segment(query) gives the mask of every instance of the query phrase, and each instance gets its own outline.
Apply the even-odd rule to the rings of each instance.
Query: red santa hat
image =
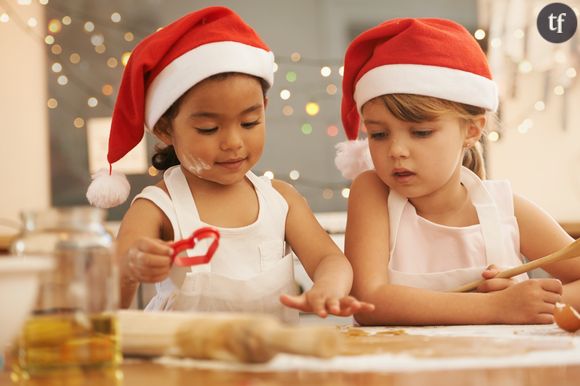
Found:
[[[96,172],[87,191],[87,198],[92,205],[107,209],[119,205],[127,199],[130,189],[129,183],[124,175],[112,170],[112,164],[122,158],[141,141],[145,129],[151,131],[158,120],[174,102],[194,85],[213,75],[230,72],[244,73],[262,78],[271,86],[273,82],[274,55],[253,29],[231,10],[224,7],[208,7],[185,16],[152,34],[139,43],[133,51],[125,69],[112,117],[107,157],[110,167]]]
[[[336,165],[346,178],[353,178],[362,171],[373,167],[371,163],[361,161],[360,141],[355,141],[358,135],[361,107],[370,100],[381,95],[400,93],[429,96],[484,108],[491,111],[496,111],[498,104],[498,93],[496,85],[492,78],[484,52],[470,33],[462,26],[450,20],[430,18],[401,18],[387,21],[363,33],[353,40],[346,52],[344,66],[342,105],[342,122],[349,142],[341,144],[337,147]],[[366,160],[370,160],[370,156],[363,156]]]

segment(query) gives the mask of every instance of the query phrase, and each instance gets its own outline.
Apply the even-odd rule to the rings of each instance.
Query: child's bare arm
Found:
[[[157,282],[163,280],[169,274],[171,249],[166,242],[161,240],[163,222],[165,217],[160,209],[150,201],[145,199],[138,199],[131,206],[123,218],[117,238],[116,252],[120,273],[121,297],[121,307],[126,308],[130,306],[140,282]]]
[[[389,284],[388,274],[389,244],[388,189],[372,170],[358,177],[351,186],[347,226],[345,251],[353,267],[354,275],[353,294],[362,300],[376,305],[376,311],[355,316],[359,323],[367,325],[398,325],[480,324],[501,323],[551,323],[554,304],[559,298],[561,287],[557,281],[550,279],[521,283],[499,291],[488,293],[447,293]]]
[[[542,257],[566,246],[574,241],[548,213],[530,201],[518,195],[514,195],[514,208],[520,231],[520,246],[522,254],[531,260]],[[580,310],[580,257],[558,262],[542,268],[564,283],[563,301]]]
[[[352,269],[347,259],[339,248],[320,225],[311,211],[305,199],[290,185],[280,181],[273,181],[273,185],[284,197],[288,203],[289,209],[286,224],[286,240],[299,258],[308,274],[312,279],[314,284],[311,290],[299,297],[293,297],[285,296],[281,299],[285,305],[300,309],[304,311],[312,311],[324,317],[329,313],[340,315],[349,315],[356,312],[372,310],[373,306],[360,302],[349,295],[352,283]]]

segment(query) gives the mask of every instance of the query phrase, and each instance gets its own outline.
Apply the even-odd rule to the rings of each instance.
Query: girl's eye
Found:
[[[414,136],[418,137],[423,138],[429,137],[433,132],[432,130],[415,130],[412,132]]]
[[[371,139],[378,140],[383,139],[387,137],[387,133],[385,132],[373,132],[368,134]]]
[[[260,121],[258,120],[250,122],[245,122],[241,123],[241,126],[248,129],[254,127],[260,123]]]
[[[214,128],[196,128],[197,132],[203,135],[209,135],[214,133],[217,132],[218,128],[216,127],[212,127]]]

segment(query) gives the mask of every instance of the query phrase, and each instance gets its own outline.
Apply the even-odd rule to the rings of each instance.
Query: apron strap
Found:
[[[164,180],[173,203],[178,222],[184,237],[189,236],[199,225],[201,221],[186,179],[179,165],[167,170],[164,174]]]
[[[195,230],[201,226],[201,220],[191,192],[185,176],[182,172],[180,164],[167,170],[164,174],[164,180],[172,200],[180,230],[183,237],[189,237]],[[191,272],[211,272],[211,261],[207,264],[196,265],[188,268]],[[192,255],[192,251],[187,251],[188,256]]]
[[[481,179],[470,170],[462,166],[461,169],[461,181],[469,192],[473,204],[476,210],[480,224],[485,246],[486,258],[486,264],[489,265],[498,260],[504,261],[507,254],[501,231],[501,222],[497,205],[489,192],[485,187]],[[390,247],[389,256],[392,257],[396,242],[399,225],[404,208],[408,200],[396,192],[391,190],[388,197],[389,225],[390,230],[389,241]]]
[[[247,171],[246,176],[253,185],[257,195],[259,204],[259,217],[258,221],[267,216],[276,223],[280,223],[285,224],[289,207],[287,202],[283,196],[273,187],[270,178],[255,175],[252,171]],[[285,255],[291,252],[289,245],[284,241],[284,255]],[[282,240],[285,240],[285,228],[281,228],[279,236]]]
[[[470,170],[462,166],[461,173],[461,180],[469,192],[480,222],[486,253],[486,262],[488,266],[495,261],[506,261],[507,253],[501,230],[501,221],[497,205],[490,193],[485,187],[481,179]]]
[[[395,191],[391,189],[389,193],[388,200],[389,226],[389,264],[395,248],[399,226],[403,211],[406,204],[408,200],[404,197]]]

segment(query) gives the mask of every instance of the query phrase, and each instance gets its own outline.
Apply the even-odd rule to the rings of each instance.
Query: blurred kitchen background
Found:
[[[276,55],[277,70],[273,87],[269,92],[266,151],[255,172],[291,182],[306,198],[325,226],[340,245],[349,185],[334,167],[334,145],[345,139],[340,121],[340,107],[343,53],[350,40],[363,30],[393,17],[442,17],[456,20],[472,32],[488,55],[494,76],[501,89],[500,126],[489,132],[484,146],[489,178],[511,180],[514,191],[526,196],[544,208],[578,238],[580,219],[580,90],[577,73],[580,69],[580,31],[568,42],[560,44],[547,43],[536,31],[536,17],[540,9],[550,2],[530,0],[294,0],[195,1],[156,0],[0,0],[0,176],[0,236],[17,232],[21,210],[87,204],[85,196],[91,172],[105,165],[109,123],[124,64],[137,42],[160,27],[193,10],[211,5],[225,5],[235,10],[261,35]],[[150,165],[151,152],[156,142],[149,136],[116,168],[128,174],[132,186],[131,197],[161,177]],[[109,211],[108,218],[113,228],[127,208],[128,204]],[[564,2],[579,12],[580,0],[569,0]]]

